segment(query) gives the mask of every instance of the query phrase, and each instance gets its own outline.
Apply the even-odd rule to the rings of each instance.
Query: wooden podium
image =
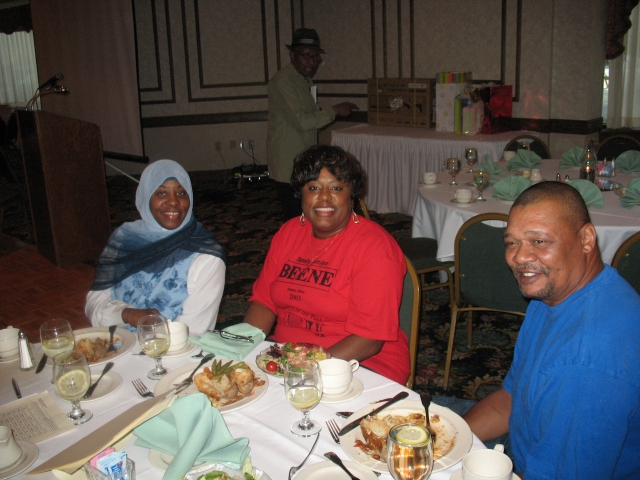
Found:
[[[41,111],[23,111],[17,113],[27,187],[37,247],[40,254],[57,266],[61,266],[96,260],[105,246],[111,230],[101,136],[98,125],[79,120]]]

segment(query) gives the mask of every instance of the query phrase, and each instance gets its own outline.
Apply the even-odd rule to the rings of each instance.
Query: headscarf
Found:
[[[191,182],[188,174],[181,165],[172,160],[159,160],[149,165],[143,172],[136,193],[136,206],[141,216],[141,220],[125,223],[112,233],[98,261],[95,279],[90,290],[103,290],[111,287],[137,272],[156,273],[162,272],[176,263],[196,253],[203,253],[212,255],[226,261],[223,249],[210,232],[192,216],[193,202],[193,194]],[[191,201],[190,206],[183,222],[178,228],[171,230],[164,229],[153,217],[149,204],[151,196],[167,179],[176,179],[187,192]]]

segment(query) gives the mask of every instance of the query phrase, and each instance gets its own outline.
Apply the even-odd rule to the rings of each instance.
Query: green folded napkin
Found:
[[[602,191],[593,183],[584,179],[571,179],[565,183],[567,183],[577,189],[584,200],[587,206],[593,206],[597,208],[604,208],[604,197]]]
[[[207,396],[201,393],[194,393],[176,399],[169,408],[135,428],[133,432],[138,438],[134,444],[175,456],[168,467],[163,479],[174,480],[184,477],[196,462],[207,462],[227,464],[239,469],[249,454],[249,439],[243,438],[236,440],[232,437],[219,410],[213,407]]]
[[[491,175],[499,175],[504,173],[504,170],[498,166],[496,162],[488,155],[485,155],[483,163],[478,166],[479,170],[488,172]]]
[[[510,171],[511,170],[516,170],[520,168],[534,168],[540,164],[541,157],[534,152],[524,149],[518,149],[516,156],[508,161]]]
[[[635,172],[640,172],[640,152],[635,150],[629,150],[624,152],[617,157],[615,161],[615,168],[617,173],[627,174]]]
[[[241,323],[229,327],[223,330],[231,333],[252,338],[255,343],[250,343],[241,341],[223,338],[219,333],[214,333],[208,332],[200,337],[194,335],[189,337],[190,341],[201,346],[202,350],[209,353],[213,353],[238,361],[242,360],[260,343],[265,340],[265,334],[259,329],[251,325],[245,323]]]
[[[564,168],[579,167],[581,164],[581,158],[585,149],[576,146],[568,150],[563,154],[559,164],[559,168]]]
[[[640,206],[640,178],[636,178],[631,180],[625,190],[625,194],[620,199],[620,203],[623,208],[631,208],[635,206]]]
[[[512,201],[516,199],[521,193],[531,185],[530,180],[521,176],[509,176],[495,183],[493,197],[501,200]]]

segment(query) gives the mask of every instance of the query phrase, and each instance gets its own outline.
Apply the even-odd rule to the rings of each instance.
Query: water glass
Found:
[[[317,405],[322,397],[323,385],[321,372],[318,362],[312,359],[300,358],[291,361],[285,364],[284,373],[284,385],[286,397],[292,406],[302,412],[303,416],[302,420],[294,422],[291,426],[291,431],[295,434],[301,436],[310,436],[318,433],[321,429],[321,424],[315,424],[310,420],[309,411]]]
[[[452,182],[449,183],[449,185],[454,186],[459,184],[455,180],[456,175],[459,173],[461,166],[460,159],[451,157],[447,159],[446,164],[447,170],[452,178]]]
[[[483,171],[479,171],[474,173],[474,186],[478,189],[479,193],[478,199],[476,200],[482,202],[487,200],[482,196],[483,191],[488,187],[489,183],[489,176],[488,172]]]
[[[156,363],[155,368],[148,372],[147,377],[153,380],[159,380],[169,372],[162,366],[161,358],[170,347],[170,337],[169,322],[164,316],[157,314],[153,314],[139,318],[137,329],[138,340],[142,350],[148,356],[154,359]]]
[[[430,433],[425,426],[409,423],[402,423],[390,429],[387,444],[387,463],[391,476],[396,480],[425,480],[429,478],[433,470],[433,445]]]
[[[466,172],[469,173],[474,173],[473,166],[475,166],[476,165],[478,160],[477,151],[475,148],[465,148],[465,157],[467,165],[471,168]]]
[[[56,391],[59,397],[72,403],[72,411],[66,415],[76,425],[83,424],[92,418],[92,412],[80,408],[80,401],[87,391],[91,383],[91,375],[87,360],[84,354],[79,350],[71,350],[71,351],[58,354],[53,359],[53,375]]]

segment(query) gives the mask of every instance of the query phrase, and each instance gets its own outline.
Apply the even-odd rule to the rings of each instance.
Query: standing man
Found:
[[[276,181],[278,196],[282,206],[283,218],[287,220],[301,214],[300,200],[295,198],[289,182],[295,157],[309,147],[317,144],[317,130],[334,121],[336,116],[349,116],[352,110],[358,108],[355,104],[346,102],[335,105],[328,111],[321,111],[317,105],[316,88],[311,80],[316,73],[323,58],[319,55],[326,52],[320,47],[320,39],[314,29],[300,28],[294,32],[291,45],[286,45],[290,52],[291,63],[275,74],[268,83],[268,98],[269,104],[268,119],[267,160],[270,178]]]
[[[513,271],[523,294],[531,300],[516,343],[513,363],[501,387],[478,403],[463,417],[483,442],[509,432],[509,441],[515,462],[514,471],[526,479],[640,479],[640,298],[633,288],[612,268],[602,262],[597,244],[596,231],[582,197],[572,186],[558,182],[542,182],[525,190],[512,205],[504,237],[506,261]]]

